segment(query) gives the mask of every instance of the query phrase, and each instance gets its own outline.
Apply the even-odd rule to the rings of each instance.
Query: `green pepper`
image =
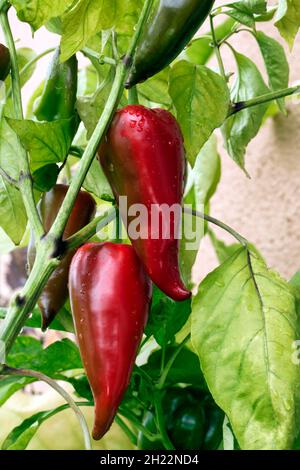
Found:
[[[154,0],[154,5],[151,11],[142,35],[139,46],[133,61],[133,65],[126,85],[129,89],[136,84],[143,81],[157,73],[163,69],[175,59],[189,42],[207,17],[215,0]]]
[[[60,64],[60,48],[58,47],[55,52],[49,67],[43,91],[41,96],[38,100],[33,113],[39,121],[51,121],[59,119],[66,119],[72,117],[75,113],[75,107],[77,90],[78,65],[76,56],[74,55],[66,61]]]
[[[192,387],[183,388],[175,387],[165,391],[162,402],[166,429],[171,442],[177,450],[217,449],[222,441],[222,428],[224,417],[224,412],[218,408],[211,398],[209,394]],[[141,431],[138,436],[138,448],[144,450],[160,450],[164,449],[163,442],[159,439],[150,442]],[[143,420],[143,425],[148,431],[154,435],[159,433],[156,422],[155,413],[151,411],[147,411]]]
[[[216,450],[218,449],[223,438],[223,431],[224,413],[215,403],[212,399],[210,395],[205,398],[205,406],[204,404],[205,412],[205,436],[203,445],[203,449],[208,450]]]

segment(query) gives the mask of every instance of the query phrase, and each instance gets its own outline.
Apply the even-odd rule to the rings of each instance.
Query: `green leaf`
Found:
[[[289,284],[293,287],[296,299],[296,308],[298,320],[299,329],[300,331],[300,270],[298,271],[297,271],[291,279],[290,278]]]
[[[96,126],[103,111],[109,95],[114,78],[114,72],[112,68],[111,68],[109,73],[102,82],[96,91],[92,96],[82,96],[78,97],[76,107],[78,111],[80,117],[83,122],[85,127],[87,130],[87,137],[89,138],[92,134]]]
[[[265,64],[269,79],[269,87],[272,91],[276,91],[288,87],[289,79],[289,66],[286,57],[284,49],[278,42],[261,31],[256,32],[256,38],[260,48]],[[279,106],[282,112],[285,112],[284,98],[277,100]]]
[[[77,395],[80,397],[84,398],[89,401],[93,401],[93,395],[86,375],[84,374],[74,378],[68,378],[68,382],[72,384]]]
[[[169,93],[172,99],[177,112],[177,117],[184,136],[185,144],[189,161],[193,165],[200,150],[212,133],[214,129],[222,125],[227,116],[229,105],[229,92],[225,80],[219,75],[204,66],[200,66],[184,61],[178,61],[171,69],[170,76]]]
[[[11,367],[22,368],[28,368],[45,373],[47,375],[54,378],[57,376],[61,377],[61,372],[75,369],[82,369],[82,365],[78,349],[74,342],[64,338],[62,341],[57,341],[44,349],[39,341],[29,336],[22,336],[17,338],[13,348],[8,357],[7,362]]]
[[[37,55],[35,51],[33,49],[26,47],[21,48],[17,49],[17,57],[19,69],[20,73],[26,64],[27,66],[27,63],[34,59]],[[23,87],[32,76],[36,68],[36,63],[33,63],[25,72],[25,73],[20,74],[20,78],[21,86]],[[10,76],[6,79],[6,83],[7,89],[11,86],[11,81]]]
[[[2,228],[0,226],[0,255],[8,253],[14,249],[15,247],[14,243],[11,240]],[[0,318],[2,318],[1,315],[1,308],[0,311]]]
[[[2,445],[1,450],[25,450],[32,438],[36,433],[40,425],[43,421],[41,420],[44,414],[42,411],[36,414],[25,420],[18,426],[13,429],[9,434],[4,441]]]
[[[23,377],[24,378],[18,378],[10,376],[8,376],[2,377],[4,376],[0,377],[0,406],[1,406],[15,393],[20,390],[28,384],[34,382],[34,379],[27,378]]]
[[[37,122],[30,120],[24,120],[6,119],[9,125],[19,137],[26,150],[30,152],[30,164],[32,172],[46,165],[64,161],[67,155],[77,128],[77,119],[75,118],[57,120],[52,122]]]
[[[72,341],[65,339],[61,341],[57,341],[45,349],[43,349],[40,341],[28,336],[19,336],[16,340],[12,349],[8,356],[6,361],[11,367],[20,368],[31,369],[42,372],[50,377],[54,379],[68,381],[73,385],[76,378],[75,371],[81,378],[82,374],[82,364],[78,348]],[[27,384],[35,381],[35,379],[15,376],[6,376],[0,379],[0,406],[13,394],[22,388]],[[73,375],[69,373],[72,371]]]
[[[0,225],[2,228],[16,245],[18,245],[22,239],[27,223],[27,218],[20,191],[10,184],[0,176]]]
[[[223,264],[205,278],[193,302],[192,323],[192,343],[199,356],[203,372],[209,388],[217,404],[222,408],[229,419],[235,435],[242,449],[256,450],[271,449],[289,449],[298,432],[299,418],[299,367],[292,362],[292,344],[298,336],[294,294],[289,285],[277,274],[269,270],[261,258],[242,247]]]
[[[257,14],[261,14],[265,13],[267,8],[267,4],[266,0],[241,0],[241,2],[240,3],[244,5],[247,8],[253,13]]]
[[[61,59],[63,62],[86,45],[89,39],[102,30],[114,28],[119,32],[128,33],[133,33],[133,27],[137,22],[142,4],[141,0],[78,0],[74,6],[63,17],[63,22],[62,26],[63,32],[61,46]]]
[[[255,21],[258,22],[263,22],[270,21],[274,16],[277,10],[277,6],[275,6],[267,9],[266,12],[258,15],[255,15]]]
[[[153,77],[138,85],[138,94],[147,99],[148,101],[161,104],[167,107],[171,106],[171,100],[168,93],[168,85],[169,79],[170,67],[167,67],[161,72],[157,74]]]
[[[98,78],[98,74],[96,69],[92,66],[88,66],[78,71],[80,72],[79,73],[78,78],[78,96],[92,95],[96,90],[97,88]]]
[[[159,292],[159,297],[157,302],[154,298],[148,323],[145,330],[145,334],[149,336],[153,335],[155,339],[160,346],[163,346],[170,342],[174,341],[175,335],[183,326],[186,322],[191,312],[191,303],[190,299],[182,302],[176,302]]]
[[[197,37],[190,42],[180,55],[179,59],[183,60],[187,60],[195,64],[200,65],[205,65],[213,54],[214,50],[212,43],[212,38],[210,32],[201,37]],[[215,34],[217,41],[221,41],[223,39],[230,33],[235,22],[232,18],[228,18],[220,24],[215,28]]]
[[[31,61],[37,56],[36,52],[30,48],[25,47],[17,50],[17,53],[19,68],[20,71]],[[36,63],[35,63],[29,67],[26,71],[26,72],[21,74],[20,76],[21,86],[24,86],[27,82],[32,76],[34,72],[36,67]]]
[[[43,423],[45,421],[60,412],[68,408],[67,403],[51,410],[43,411],[37,413],[24,420],[21,424],[17,426],[11,431],[2,444],[2,450],[25,450],[32,439],[40,427]]]
[[[205,381],[202,373],[197,355],[184,346],[177,356],[167,377],[167,384],[176,384],[180,383],[189,384],[200,386],[204,389],[207,389]],[[162,354],[162,349],[153,352],[150,356],[147,363],[141,368],[146,372],[156,381],[158,380],[161,374]],[[176,351],[179,345],[166,347],[164,364],[166,364]]]
[[[228,118],[222,128],[222,131],[227,151],[232,158],[241,168],[245,170],[245,166],[244,157],[248,143],[255,137],[259,130],[268,105],[267,103],[255,107],[243,110]],[[269,92],[269,88],[265,84],[261,75],[255,64],[244,55],[235,52],[235,56],[237,65],[237,77],[232,90],[232,100],[235,102],[243,101]]]
[[[251,28],[253,28],[255,24],[254,16],[252,14],[243,12],[233,9],[231,10],[226,11],[227,16],[228,15],[235,20],[242,24],[247,26]]]
[[[18,180],[20,175],[21,166],[21,159],[19,155],[21,154],[22,150],[18,137],[8,124],[4,118],[0,120],[0,165],[10,176],[16,180]]]
[[[217,147],[217,139],[213,134],[204,145],[196,159],[195,165],[189,175],[184,199],[184,203],[201,212],[207,212],[209,200],[215,192],[221,175],[221,163]],[[180,245],[180,263],[181,273],[187,285],[191,285],[192,272],[202,237],[205,231],[205,224],[203,220],[189,215],[184,214],[183,235]],[[191,243],[195,244],[191,250]],[[195,234],[192,240],[193,233]]]
[[[43,0],[42,2],[39,0],[28,0],[24,2],[24,0],[11,0],[11,4],[16,8],[19,19],[30,24],[33,29],[36,30],[46,23],[50,19],[60,15],[68,9],[72,4],[75,0]]]
[[[93,193],[97,197],[104,200],[115,200],[110,186],[97,159],[94,160],[89,170],[85,180],[83,186],[87,191]]]
[[[278,29],[281,35],[289,45],[290,49],[292,49],[296,35],[299,29],[300,23],[300,0],[279,0],[279,4],[277,12],[275,16],[275,25]]]
[[[262,14],[266,12],[267,6],[267,2],[264,0],[240,0],[242,1],[232,3],[227,5],[228,7],[232,7],[238,11],[245,12],[245,13]]]
[[[216,253],[218,259],[220,263],[223,263],[241,248],[241,244],[239,243],[230,244],[230,245],[226,244],[221,240],[217,239],[214,232],[210,229],[209,230],[209,234],[211,241]]]
[[[42,167],[35,171],[32,175],[34,188],[41,192],[46,192],[50,190],[56,183],[59,173],[59,167],[55,164],[49,164]]]

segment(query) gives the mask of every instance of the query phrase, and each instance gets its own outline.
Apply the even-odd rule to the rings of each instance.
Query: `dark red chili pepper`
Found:
[[[45,330],[50,324],[58,312],[63,306],[68,296],[68,276],[70,264],[75,251],[71,250],[66,255],[61,262],[48,281],[39,299],[38,304],[42,314],[42,329]],[[67,224],[62,239],[66,239],[88,224],[94,216],[96,208],[96,203],[92,196],[86,192],[80,191],[78,195]],[[39,207],[39,212],[46,232],[49,231],[56,217],[62,203],[68,190],[68,186],[64,185],[58,184],[42,197]],[[31,238],[28,250],[28,261],[31,269],[35,258],[35,246],[34,239]]]
[[[69,280],[70,299],[82,360],[93,392],[95,403],[95,420],[93,432],[94,439],[98,440],[107,432],[115,416],[118,407],[128,386],[138,347],[141,340],[148,315],[152,290],[151,282],[145,273],[143,267],[131,245],[108,243],[91,243],[83,246],[76,253],[71,264]]]
[[[3,81],[6,79],[10,70],[11,64],[10,54],[9,49],[2,44],[0,44],[0,80]]]
[[[98,155],[104,171],[112,187],[115,196],[120,207],[120,196],[127,196],[128,209],[135,204],[142,204],[149,216],[153,207],[162,211],[163,207],[168,210],[176,205],[177,213],[181,214],[181,207],[185,181],[186,169],[186,161],[182,133],[176,120],[168,111],[161,109],[150,109],[137,105],[132,105],[120,110],[116,113],[107,135],[106,140],[99,148]],[[143,235],[139,237],[133,236],[130,231],[130,225],[134,218],[131,214],[128,218],[121,206],[120,211],[129,234],[133,246],[144,265],[146,271],[154,283],[166,294],[176,301],[187,299],[191,293],[185,288],[180,275],[178,256],[179,241],[176,237],[176,218],[170,210],[170,217],[161,217],[162,225],[159,230],[152,215],[149,223],[142,227]]]

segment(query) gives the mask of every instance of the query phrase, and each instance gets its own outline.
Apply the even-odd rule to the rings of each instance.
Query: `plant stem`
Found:
[[[3,341],[5,345],[5,352],[8,353],[12,346],[14,341],[18,335],[26,321],[29,314],[35,306],[38,298],[50,276],[59,263],[58,259],[49,259],[49,245],[47,244],[45,239],[43,239],[39,252],[40,256],[36,258],[33,268],[25,285],[19,294],[12,299],[4,321],[0,326],[0,341]]]
[[[128,91],[128,104],[131,105],[139,104],[139,100],[138,95],[137,86],[132,86]]]
[[[131,411],[126,408],[122,407],[120,407],[118,413],[130,421],[131,421],[134,426],[140,431],[141,431],[148,440],[152,441],[156,440],[159,436],[148,431],[145,426],[143,426],[135,415]]]
[[[102,65],[107,64],[116,66],[117,65],[117,61],[115,59],[108,57],[105,56],[96,52],[93,50],[87,47],[86,47],[81,50],[81,51],[88,59],[92,59],[96,60]]]
[[[103,215],[97,217],[89,224],[72,236],[66,240],[67,248],[69,250],[75,249],[84,243],[99,231],[105,227],[116,218],[116,209],[112,208],[107,212]]]
[[[55,48],[51,48],[44,51],[35,57],[30,61],[21,69],[19,73],[20,77],[24,74],[37,62],[42,58],[55,50]],[[10,87],[7,93],[7,96],[11,96],[12,92],[12,88]]]
[[[34,232],[37,243],[39,243],[39,238],[43,235],[44,231],[35,203],[33,192],[32,178],[31,178],[28,158],[26,150],[20,145],[20,173],[19,186],[22,196],[25,208],[31,227]],[[11,60],[11,76],[13,100],[15,115],[15,119],[23,119],[23,115],[20,80],[17,56],[15,45],[7,15],[8,11],[4,9],[0,11],[0,19],[3,32],[10,52]]]
[[[248,108],[255,106],[274,100],[288,96],[293,94],[300,93],[300,86],[296,86],[288,88],[272,92],[244,101],[233,103],[231,109],[229,110],[228,117],[233,115],[236,113]]]
[[[17,369],[4,366],[2,370],[1,369],[1,374],[8,375],[28,377],[32,377],[38,380],[46,383],[59,393],[66,401],[70,407],[74,412],[79,422],[83,435],[85,447],[86,450],[92,450],[90,436],[87,424],[84,416],[82,412],[68,393],[54,380],[44,374],[43,373],[27,369]]]
[[[177,357],[186,344],[190,339],[192,334],[188,334],[184,339],[180,345],[178,347],[172,356],[169,360],[162,373],[159,382],[156,387],[160,391],[164,386],[168,375]]]
[[[213,16],[211,13],[209,16],[210,22],[210,26],[213,43],[217,59],[220,73],[225,80],[227,81],[226,78],[226,74],[225,70],[220,51],[219,43],[218,43],[215,32],[213,22]]]
[[[166,430],[164,416],[162,405],[161,393],[160,391],[156,391],[155,396],[155,408],[158,427],[164,445],[167,450],[175,450],[174,446],[173,445],[170,440]]]
[[[115,417],[115,421],[118,425],[120,427],[130,440],[135,447],[137,444],[137,438],[136,436],[131,430],[128,426],[123,420],[124,419],[120,418],[118,415]]]
[[[188,207],[184,207],[184,212],[201,218],[217,226],[218,226],[229,233],[244,246],[247,247],[248,245],[248,241],[232,228],[221,221],[215,218],[196,210],[192,209]]]

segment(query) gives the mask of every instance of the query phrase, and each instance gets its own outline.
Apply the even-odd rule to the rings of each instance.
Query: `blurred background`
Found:
[[[286,117],[281,114],[267,120],[257,137],[248,146],[246,157],[246,167],[251,178],[247,178],[225,152],[219,132],[219,150],[222,160],[222,174],[218,189],[211,202],[211,215],[225,222],[255,244],[265,258],[269,266],[275,269],[288,280],[300,267],[300,221],[297,216],[300,209],[300,187],[299,183],[300,167],[300,108],[298,98],[288,99],[288,113]],[[16,393],[0,410],[0,442],[15,425],[33,412],[60,404],[59,398],[52,392],[34,389]],[[82,445],[77,424],[70,411],[66,411],[46,422],[47,430],[43,425],[36,438],[30,443],[30,448],[50,448],[77,449]],[[0,228],[0,305],[5,306],[13,291],[22,286],[26,278],[25,265],[26,254],[24,248],[11,253],[12,245]],[[38,53],[55,46],[59,43],[59,37],[42,28],[33,35],[30,27],[17,19],[15,13],[11,10],[10,18],[14,35],[18,42],[17,47],[31,47]],[[290,86],[300,82],[300,43],[299,36],[291,53],[272,24],[261,23],[258,28],[276,39],[285,47],[290,68]],[[194,272],[195,281],[199,282],[206,274],[217,266],[218,262],[208,237],[201,244]],[[241,33],[237,36],[233,36],[231,41],[238,51],[251,58],[255,62],[266,77],[261,56],[254,39],[248,33]],[[51,54],[38,61],[38,66],[33,76],[23,89],[23,97],[24,109],[33,92],[44,78]],[[120,430],[116,426],[107,438],[101,442],[101,448],[129,448],[129,443]],[[221,50],[227,72],[233,72],[236,68],[230,49],[225,45]],[[234,240],[224,232],[214,228],[217,237],[231,244]],[[207,22],[201,29],[201,35],[208,30]],[[83,65],[85,60],[82,55],[78,55],[79,63]],[[91,410],[86,410],[87,418],[91,419]],[[217,68],[216,62],[212,59],[210,66]],[[45,341],[50,342],[55,339],[48,335]],[[61,428],[66,429],[62,440]],[[4,40],[0,31],[0,41]],[[56,443],[55,435],[59,436]]]

